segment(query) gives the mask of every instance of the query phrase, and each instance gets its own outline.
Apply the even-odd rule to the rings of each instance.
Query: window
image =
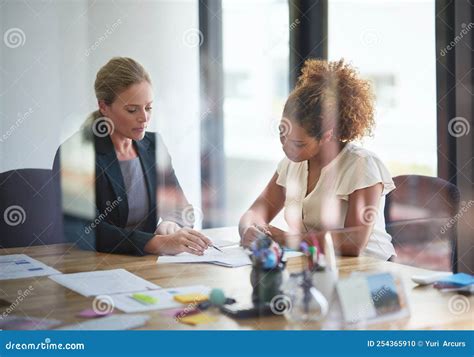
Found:
[[[277,163],[283,156],[280,146],[278,132],[278,125],[288,92],[289,44],[289,23],[288,5],[285,0],[271,0],[249,1],[222,0],[223,16],[223,57],[225,97],[224,102],[224,132],[227,200],[226,205],[226,224],[235,225],[241,215],[249,206],[261,191],[276,170]]]
[[[431,0],[408,1],[366,0],[355,1],[329,0],[328,51],[330,60],[344,58],[360,69],[362,76],[372,81],[376,95],[376,125],[373,138],[366,138],[363,142],[364,146],[378,154],[387,165],[393,176],[408,174],[437,175],[436,97],[435,18],[435,2]]]

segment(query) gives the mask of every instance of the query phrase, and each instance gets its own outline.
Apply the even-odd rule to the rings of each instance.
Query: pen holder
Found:
[[[285,267],[286,263],[283,257],[284,253],[281,247],[269,237],[263,234],[253,242],[251,247],[252,253],[251,257],[252,263],[252,269],[250,277],[251,284],[253,289],[252,294],[252,301],[255,306],[261,306],[266,304],[270,304],[273,298],[281,293],[281,287],[284,280]]]
[[[275,296],[281,294],[281,287],[284,280],[285,267],[283,266],[274,268],[270,270],[266,270],[259,267],[254,266],[252,269],[250,279],[253,290],[252,293],[252,301],[255,306],[270,303]]]

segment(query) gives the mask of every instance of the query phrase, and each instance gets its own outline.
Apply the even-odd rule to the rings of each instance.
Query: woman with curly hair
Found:
[[[333,62],[318,60],[307,60],[295,88],[290,94],[284,107],[280,128],[280,138],[285,157],[279,164],[275,173],[265,189],[240,220],[239,231],[244,246],[248,246],[262,232],[272,236],[275,241],[287,245],[291,236],[308,237],[307,232],[321,241],[325,233],[330,231],[336,251],[343,255],[356,256],[363,254],[387,260],[395,253],[390,236],[385,230],[384,211],[385,195],[395,188],[390,173],[378,157],[373,153],[351,142],[370,134],[374,125],[374,98],[369,82],[360,78],[356,70],[342,60]],[[269,224],[282,208],[290,231],[285,232]]]

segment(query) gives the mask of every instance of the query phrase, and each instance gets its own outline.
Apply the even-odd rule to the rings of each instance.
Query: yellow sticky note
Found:
[[[183,317],[179,319],[180,322],[191,325],[205,324],[217,321],[217,318],[203,313],[197,313],[199,314],[194,314]]]
[[[177,301],[184,304],[194,303],[198,303],[206,301],[209,299],[208,295],[201,294],[199,293],[190,293],[192,294],[187,294],[175,295],[174,298]]]

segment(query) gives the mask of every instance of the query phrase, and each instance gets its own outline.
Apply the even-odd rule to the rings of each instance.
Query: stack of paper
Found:
[[[160,287],[137,276],[123,269],[115,269],[111,270],[96,271],[57,275],[49,277],[54,281],[86,297],[101,295],[107,295],[130,292],[134,292],[159,289]]]
[[[171,263],[210,263],[227,267],[238,267],[247,265],[251,265],[251,261],[248,255],[242,247],[224,247],[221,252],[213,248],[208,248],[201,257],[199,256],[188,253],[183,253],[173,256],[160,256],[157,261],[158,264]]]
[[[45,276],[56,274],[60,274],[62,273],[50,267],[45,264],[30,257],[24,254],[14,254],[12,255],[6,255],[0,256],[0,280],[5,280]]]

